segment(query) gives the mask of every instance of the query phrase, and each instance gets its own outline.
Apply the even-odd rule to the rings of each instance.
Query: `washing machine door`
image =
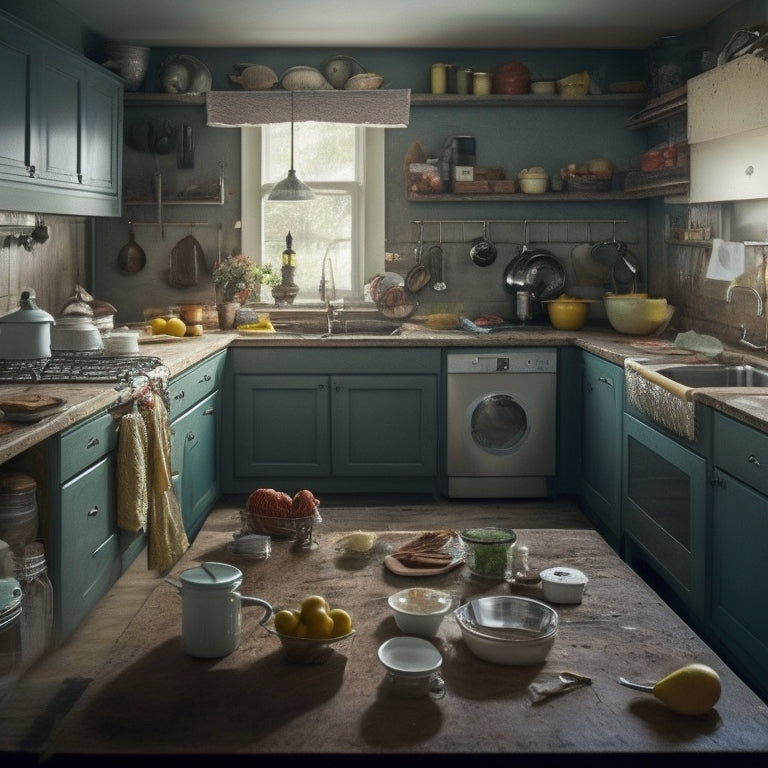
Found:
[[[480,396],[469,406],[467,414],[470,439],[476,448],[488,454],[496,456],[506,456],[515,452],[523,445],[530,430],[529,420],[525,410],[510,394],[494,393]]]

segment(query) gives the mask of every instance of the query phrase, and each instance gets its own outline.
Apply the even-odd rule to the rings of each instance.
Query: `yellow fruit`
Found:
[[[185,334],[188,337],[198,337],[203,335],[203,324],[192,324],[187,326]]]
[[[308,636],[315,638],[327,638],[331,636],[334,630],[334,621],[326,610],[317,604],[301,611],[301,619],[308,629]]]
[[[326,612],[330,610],[330,607],[325,598],[318,595],[313,595],[306,598],[301,602],[300,611],[303,616],[305,609],[313,608],[317,606],[322,607]]]
[[[166,326],[167,322],[165,318],[160,317],[152,319],[151,324],[152,335],[158,335],[166,333]]]
[[[329,614],[330,617],[333,621],[333,626],[332,637],[339,637],[348,634],[352,629],[352,620],[350,615],[342,609],[337,608],[331,610]]]
[[[671,673],[655,684],[652,691],[655,696],[672,710],[680,714],[693,715],[699,715],[708,712],[720,698],[721,690],[721,681],[716,671],[706,665],[695,663],[683,667]]]
[[[183,337],[186,333],[186,324],[179,318],[174,317],[167,320],[165,327],[165,333],[172,336],[179,337]]]
[[[299,620],[291,634],[295,637],[305,638],[309,636],[309,630],[306,624],[301,620]]]
[[[276,631],[282,634],[292,635],[300,621],[300,615],[297,611],[285,609],[277,612],[274,617],[274,626]]]

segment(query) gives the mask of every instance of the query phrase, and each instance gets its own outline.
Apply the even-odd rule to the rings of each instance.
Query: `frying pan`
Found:
[[[475,239],[470,250],[470,258],[475,265],[482,267],[487,267],[494,263],[497,257],[497,249],[495,245],[488,237],[488,226],[487,221],[484,221],[484,232],[483,236]]]
[[[626,254],[627,248],[626,243],[616,240],[615,231],[615,223],[614,223],[612,239],[603,241],[594,245],[591,252],[592,256],[600,263],[611,266],[620,258]]]
[[[124,245],[120,250],[118,254],[118,264],[121,270],[131,273],[135,273],[143,269],[146,263],[146,255],[144,251],[135,241],[135,235],[133,222],[129,221],[129,242]]]

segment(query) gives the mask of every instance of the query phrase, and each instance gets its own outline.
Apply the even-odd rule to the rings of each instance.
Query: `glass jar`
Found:
[[[430,80],[431,84],[431,92],[434,94],[444,94],[447,92],[448,82],[448,70],[450,65],[443,63],[436,63],[431,66]]]
[[[0,707],[10,695],[20,674],[21,666],[21,652],[20,619],[22,611],[22,593],[19,583],[12,577],[0,579]]]
[[[492,74],[489,72],[474,72],[472,80],[472,92],[476,95],[487,95],[491,94],[492,86]]]
[[[51,642],[53,631],[53,588],[47,574],[47,566],[43,544],[39,542],[34,542],[25,548],[23,557],[15,559],[15,575],[22,591],[22,612],[20,624],[21,646],[21,666],[23,671],[28,668],[45,653]]]
[[[32,477],[15,471],[0,474],[0,538],[10,546],[15,558],[22,555],[24,547],[36,538],[38,527],[38,509],[36,499],[37,483]]]
[[[471,573],[478,577],[502,581],[509,577],[511,570],[511,557],[517,537],[516,533],[510,530],[492,527],[464,529],[459,533],[465,548],[466,556],[465,561]]]

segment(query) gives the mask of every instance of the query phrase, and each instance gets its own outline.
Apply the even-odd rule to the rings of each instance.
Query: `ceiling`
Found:
[[[355,2],[322,2],[315,0],[190,0],[57,0],[58,4],[78,17],[90,30],[106,38],[154,47],[213,47],[217,48],[268,47],[539,48],[594,48],[644,50],[661,36],[699,29],[740,0],[438,0],[359,0]]]

